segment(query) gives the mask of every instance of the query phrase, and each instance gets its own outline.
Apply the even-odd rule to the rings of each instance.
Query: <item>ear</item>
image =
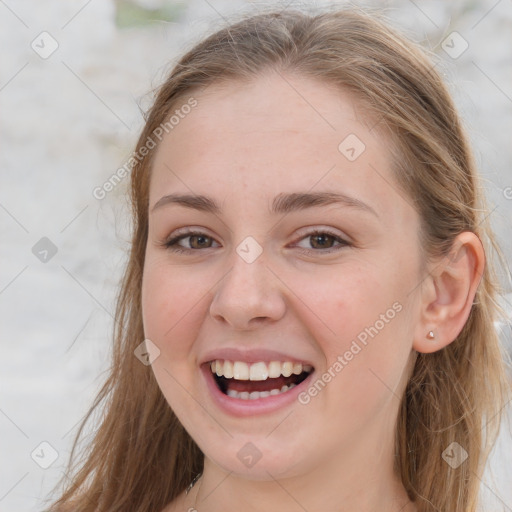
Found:
[[[471,232],[463,232],[456,237],[448,255],[432,264],[430,271],[421,288],[420,320],[416,326],[413,347],[417,352],[430,353],[440,350],[455,340],[463,328],[469,316],[476,292],[484,270],[485,262],[485,256],[482,244],[478,236]],[[435,337],[431,339],[427,335],[431,330]]]

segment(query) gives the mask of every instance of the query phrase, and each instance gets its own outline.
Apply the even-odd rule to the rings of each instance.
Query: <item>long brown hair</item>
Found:
[[[425,258],[448,255],[455,237],[464,230],[476,233],[486,249],[487,263],[468,320],[458,338],[442,350],[429,354],[419,353],[401,404],[396,426],[396,471],[419,511],[474,512],[485,461],[499,431],[501,411],[507,399],[508,387],[499,340],[494,325],[498,308],[495,299],[499,291],[490,251],[497,248],[489,227],[471,153],[450,96],[427,53],[374,17],[351,9],[308,14],[292,11],[261,13],[242,19],[206,38],[182,57],[160,88],[135,150],[139,150],[176,107],[195,92],[220,81],[250,80],[269,69],[310,77],[353,93],[380,125],[390,132],[394,146],[396,177],[406,197],[410,198],[419,212]],[[132,353],[144,338],[141,311],[141,289],[148,224],[148,189],[154,150],[134,165],[131,177],[131,203],[133,215],[133,236],[131,250],[117,305],[113,358],[110,374],[76,436],[64,492],[50,511],[72,510],[76,512],[160,511],[183,490],[202,469],[203,455],[164,399],[149,366],[142,365]],[[74,456],[87,419],[97,410],[102,410],[98,428],[81,459]],[[442,459],[442,452],[453,442],[459,443],[469,455],[467,461],[455,470]]]

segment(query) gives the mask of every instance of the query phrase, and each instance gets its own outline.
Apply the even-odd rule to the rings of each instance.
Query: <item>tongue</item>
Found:
[[[269,391],[273,389],[281,389],[285,385],[289,386],[291,384],[297,382],[297,375],[293,375],[289,377],[281,376],[277,378],[269,378],[263,381],[235,380],[237,379],[225,379],[226,383],[226,390],[234,390],[238,392]]]

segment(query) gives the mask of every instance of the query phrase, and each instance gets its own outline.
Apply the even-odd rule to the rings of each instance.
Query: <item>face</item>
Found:
[[[149,230],[143,281],[143,315],[145,335],[161,350],[152,367],[160,388],[176,415],[210,461],[225,470],[254,479],[293,476],[320,468],[334,467],[344,457],[356,462],[386,450],[391,454],[396,416],[411,357],[417,302],[413,290],[420,278],[419,217],[399,189],[392,172],[388,138],[371,130],[373,121],[364,116],[350,95],[313,80],[268,73],[249,83],[231,82],[194,95],[198,105],[170,131],[156,152],[150,185]],[[197,196],[187,200],[177,196]]]

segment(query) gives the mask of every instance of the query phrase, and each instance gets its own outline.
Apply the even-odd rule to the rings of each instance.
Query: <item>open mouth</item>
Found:
[[[284,393],[288,391],[305,380],[315,370],[312,366],[288,361],[284,362],[279,361],[248,363],[240,361],[215,360],[210,362],[210,368],[216,383],[221,392],[230,397],[245,400],[254,400]]]

